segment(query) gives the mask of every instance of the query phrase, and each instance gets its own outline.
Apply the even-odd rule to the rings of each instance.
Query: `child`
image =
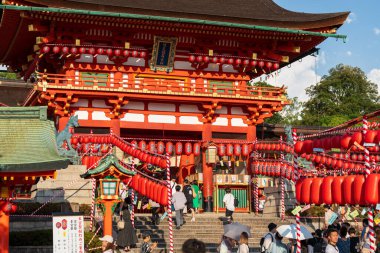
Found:
[[[143,234],[143,243],[141,247],[141,253],[149,253],[153,251],[157,246],[157,242],[154,242],[154,243],[150,245],[149,243],[151,240],[150,234]]]
[[[240,236],[239,247],[237,252],[240,253],[249,253],[248,240],[248,234],[246,232],[242,232]]]

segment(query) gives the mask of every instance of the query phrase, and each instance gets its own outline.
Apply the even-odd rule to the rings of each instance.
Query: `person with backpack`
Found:
[[[225,205],[226,209],[226,211],[225,215],[229,221],[229,222],[233,221],[233,216],[232,218],[233,213],[235,210],[235,198],[231,192],[231,190],[230,188],[226,188],[225,191],[226,193],[223,198],[223,201]]]
[[[323,238],[322,237],[322,230],[318,229],[316,231],[315,229],[314,237],[308,240],[308,253],[322,253],[326,245],[327,247],[327,244]]]
[[[263,237],[261,238],[260,243],[261,252],[264,253],[269,253],[271,248],[271,245],[274,241],[275,243],[275,235],[277,232],[277,225],[273,223],[270,223],[268,226],[269,233],[268,233]]]
[[[275,235],[275,239],[273,243],[271,243],[269,247],[268,252],[273,253],[288,253],[288,249],[286,245],[282,242],[283,237],[277,232]]]
[[[192,215],[192,217],[191,222],[195,222],[195,213],[193,205],[193,200],[195,195],[196,196],[195,192],[194,192],[192,187],[190,184],[188,179],[185,179],[184,181],[183,192],[185,195],[187,201],[186,205],[187,207],[187,211],[191,213]]]

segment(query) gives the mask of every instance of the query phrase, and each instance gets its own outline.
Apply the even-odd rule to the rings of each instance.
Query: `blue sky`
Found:
[[[348,21],[338,30],[338,34],[346,34],[348,38],[345,43],[341,40],[330,38],[318,46],[320,49],[320,54],[316,60],[311,57],[306,58],[300,63],[294,63],[289,70],[283,69],[277,78],[268,79],[273,83],[277,85],[285,84],[288,88],[290,96],[298,96],[303,100],[307,99],[304,89],[309,86],[316,83],[320,77],[328,73],[329,69],[341,63],[359,67],[366,73],[369,79],[380,86],[380,0],[273,0],[282,7],[294,11],[317,13],[351,11]]]

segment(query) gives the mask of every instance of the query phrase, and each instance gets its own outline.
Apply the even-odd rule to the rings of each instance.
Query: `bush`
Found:
[[[82,203],[79,207],[79,212],[83,212],[84,214],[84,216],[90,216],[91,214],[91,205],[83,204]]]

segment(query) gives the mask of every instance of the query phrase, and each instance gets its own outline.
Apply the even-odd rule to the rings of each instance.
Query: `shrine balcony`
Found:
[[[183,80],[171,79],[159,79],[143,77],[136,77],[132,80],[127,78],[122,78],[98,77],[81,75],[80,77],[71,77],[61,74],[55,74],[37,73],[37,89],[44,91],[51,89],[58,90],[71,90],[108,92],[149,94],[190,96],[230,98],[238,99],[263,100],[287,101],[284,88],[274,87],[268,87],[248,86],[245,81],[232,81],[227,84],[224,80],[214,83],[208,82],[200,85],[194,82],[187,82]]]

